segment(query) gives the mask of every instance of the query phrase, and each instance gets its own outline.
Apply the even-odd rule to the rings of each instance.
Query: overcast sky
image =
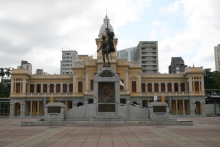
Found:
[[[137,46],[139,41],[158,41],[159,69],[159,73],[168,73],[168,67],[171,61],[171,57],[182,57],[186,65],[199,67],[210,68],[215,71],[214,52],[214,46],[220,43],[220,0],[107,0],[35,0],[30,1],[26,0],[0,0],[0,67],[11,67],[16,68],[20,63],[22,59],[32,63],[33,68],[31,73],[35,73],[37,69],[42,69],[51,74],[59,74],[60,70],[61,50],[77,50],[78,54],[86,54],[96,56],[96,45],[95,40],[98,36],[99,31],[106,13],[106,4],[107,6],[107,14],[114,29],[116,38],[118,38],[118,42],[117,51],[125,48]]]

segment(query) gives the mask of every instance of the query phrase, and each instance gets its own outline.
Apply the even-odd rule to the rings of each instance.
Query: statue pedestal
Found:
[[[114,69],[113,71],[111,67],[103,67],[99,73],[94,78],[94,103],[96,106],[96,113],[95,118],[118,118],[118,106],[120,103],[120,79],[119,75],[116,75]]]

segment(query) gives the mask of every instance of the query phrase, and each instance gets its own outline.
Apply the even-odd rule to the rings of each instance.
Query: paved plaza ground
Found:
[[[64,126],[60,127],[56,126],[52,126],[20,127],[21,121],[35,121],[35,119],[16,119],[0,118],[0,146],[12,147],[16,146],[27,147],[48,147],[46,146],[55,147],[122,147],[143,147],[147,146],[152,147],[174,147],[179,146],[184,147],[188,147],[197,146],[195,147],[220,146],[220,117],[199,117],[195,118],[181,118],[177,120],[194,120],[194,126]]]

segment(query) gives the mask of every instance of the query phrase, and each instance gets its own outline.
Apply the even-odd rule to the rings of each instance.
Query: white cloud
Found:
[[[185,64],[192,66],[194,61],[194,66],[202,66],[205,68],[212,68],[214,71],[214,45],[219,44],[220,32],[220,22],[218,21],[220,12],[220,9],[217,7],[220,5],[220,1],[215,0],[211,1],[207,0],[199,1],[201,0],[188,1],[182,0],[177,3],[181,2],[184,8],[184,14],[186,22],[186,28],[182,31],[175,34],[174,36],[164,39],[159,43],[160,49],[159,57],[161,65],[160,66],[160,72],[168,72],[168,65],[170,65],[170,60],[167,60],[167,52],[169,51],[169,57],[177,57],[182,56],[185,61]]]
[[[117,36],[118,28],[130,21],[135,21],[139,20],[139,16],[145,5],[149,5],[151,0],[111,0],[113,1],[101,0],[92,1],[78,0],[73,1],[69,0],[60,1],[58,0],[50,0],[46,1],[42,0],[36,1],[1,1],[0,4],[0,44],[1,48],[0,53],[0,67],[15,67],[20,64],[21,60],[26,60],[33,64],[33,72],[34,74],[37,68],[43,68],[46,72],[53,73],[59,73],[60,68],[61,52],[62,48],[65,50],[75,49],[80,54],[94,55],[96,50],[96,45],[95,40],[98,36],[99,30],[103,22],[103,20],[106,14],[106,3],[108,8],[108,17],[110,18],[110,22],[113,26]]]

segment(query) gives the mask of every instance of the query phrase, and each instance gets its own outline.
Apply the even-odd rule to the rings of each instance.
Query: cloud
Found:
[[[1,46],[0,55],[0,67],[16,67],[20,64],[21,60],[26,60],[32,64],[33,68],[33,73],[35,73],[36,69],[40,68],[49,73],[59,73],[60,69],[61,51],[64,50],[76,50],[80,54],[94,55],[96,50],[96,45],[95,40],[98,36],[99,30],[103,22],[103,20],[106,14],[106,4],[109,11],[107,11],[110,22],[113,26],[116,34],[119,32],[118,28],[130,21],[138,21],[145,5],[149,5],[151,0],[114,0],[110,1],[104,0],[89,1],[83,0],[74,0],[76,1],[66,0],[62,1],[56,0],[50,0],[46,1],[42,0],[36,1],[26,1],[22,0],[20,1],[1,1],[0,4],[0,48]]]
[[[220,33],[220,22],[218,21],[220,10],[218,7],[220,5],[220,1],[215,0],[211,1],[207,0],[199,1],[200,0],[189,1],[181,0],[183,1],[178,1],[178,5],[182,5],[183,6],[185,21],[186,19],[186,25],[185,29],[179,32],[174,35],[167,38],[162,39],[159,44],[160,50],[159,57],[161,65],[160,66],[160,72],[168,72],[167,68],[171,60],[167,60],[167,56],[166,54],[169,50],[169,57],[177,57],[182,56],[185,61],[185,64],[192,66],[193,62],[197,66],[202,66],[205,68],[211,68],[215,70],[214,59],[214,46],[219,43]],[[173,10],[178,11],[177,8]],[[175,5],[175,1],[173,5]]]

